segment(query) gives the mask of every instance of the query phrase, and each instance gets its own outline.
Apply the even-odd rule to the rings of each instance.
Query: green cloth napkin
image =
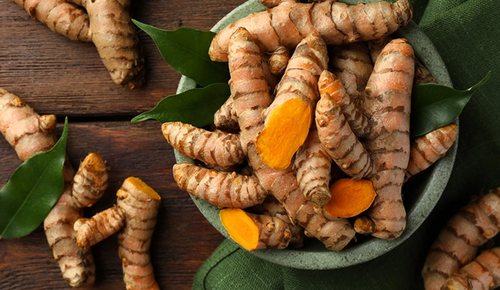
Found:
[[[452,175],[443,196],[426,222],[407,240],[392,251],[375,260],[338,270],[324,270],[318,271],[294,269],[277,265],[260,259],[240,248],[231,241],[224,241],[198,271],[193,284],[193,289],[216,289],[220,290],[249,289],[346,289],[350,290],[361,289],[423,289],[423,282],[420,273],[429,247],[448,218],[469,201],[472,196],[500,186],[500,102],[498,87],[500,80],[500,28],[498,24],[500,13],[497,0],[410,0],[414,8],[414,20],[434,43],[447,66],[455,88],[465,89],[480,81],[491,69],[492,73],[487,84],[474,94],[473,98],[463,111],[459,119],[460,130],[458,152]]]

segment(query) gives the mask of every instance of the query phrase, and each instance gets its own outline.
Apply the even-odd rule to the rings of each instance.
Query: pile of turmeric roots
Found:
[[[64,187],[60,197],[44,220],[44,228],[48,243],[59,266],[64,280],[73,287],[92,285],[95,280],[95,265],[90,247],[118,232],[118,255],[122,263],[124,279],[127,289],[158,289],[149,255],[150,244],[161,200],[160,196],[150,187],[137,177],[128,177],[117,192],[117,204],[109,209],[98,213],[90,219],[84,218],[83,209],[93,205],[101,198],[108,186],[108,166],[98,153],[90,153],[80,164],[76,173],[67,156],[63,168]],[[55,130],[57,121],[54,115],[39,115],[19,97],[0,88],[0,132],[14,149],[21,160],[25,161],[35,154],[49,150],[54,146],[57,140]]]
[[[315,237],[331,250],[340,251],[352,241],[357,233],[384,239],[397,239],[406,227],[406,214],[401,193],[404,182],[413,175],[427,168],[445,154],[457,138],[457,125],[453,123],[412,140],[409,135],[412,84],[436,82],[415,57],[412,47],[406,39],[397,37],[395,32],[409,22],[412,16],[412,8],[407,0],[351,5],[330,0],[306,3],[290,0],[262,1],[269,9],[254,13],[231,24],[217,33],[208,52],[213,61],[228,61],[231,78],[229,82],[231,95],[214,117],[214,128],[199,128],[177,122],[164,123],[161,130],[168,142],[181,154],[196,160],[195,164],[185,162],[174,165],[174,178],[181,189],[220,208],[220,218],[230,237],[247,250],[271,248],[301,247],[304,236]],[[334,197],[344,203],[345,215],[335,209]],[[344,180],[342,186],[329,186],[338,180]],[[338,194],[333,188],[342,188]],[[343,200],[342,195],[353,196]]]

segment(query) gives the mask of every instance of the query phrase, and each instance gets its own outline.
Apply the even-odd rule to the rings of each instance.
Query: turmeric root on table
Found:
[[[496,188],[485,195],[475,199],[465,206],[456,214],[450,218],[445,227],[440,232],[437,238],[432,245],[426,258],[422,271],[422,275],[426,290],[441,289],[447,278],[464,266],[475,259],[478,247],[483,245],[500,232],[500,188]]]
[[[236,29],[243,27],[247,29],[259,45],[261,52],[274,52],[280,45],[293,50],[303,38],[312,34],[319,34],[328,45],[334,45],[380,38],[394,32],[408,23],[412,16],[412,7],[407,0],[400,0],[394,3],[384,1],[365,4],[349,5],[341,2],[331,1],[325,1],[318,3],[302,3],[294,1],[282,1],[276,6],[261,12],[256,12],[231,24],[217,33],[212,42],[209,52],[211,59],[215,61],[227,61],[228,43],[230,37]]]
[[[117,192],[117,202],[116,206],[98,213],[90,219],[79,219],[74,225],[77,244],[83,247],[90,247],[100,241],[118,232],[118,253],[122,263],[123,272],[126,289],[160,289],[154,277],[153,266],[150,259],[150,247],[152,235],[157,221],[157,217],[161,202],[161,198],[157,192],[137,177],[128,177]]]
[[[64,280],[73,287],[91,285],[95,279],[95,269],[93,257],[91,251],[79,248],[74,241],[73,222],[82,217],[83,213],[81,203],[76,201],[81,198],[78,194],[86,192],[81,190],[73,191],[72,184],[75,173],[67,157],[63,169],[64,187],[60,197],[45,219],[44,228],[48,243],[59,266]],[[0,88],[0,130],[7,140],[15,150],[22,162],[35,154],[49,150],[54,146],[57,140],[54,130],[56,126],[56,119],[54,115],[40,116],[29,106],[18,97]],[[103,178],[103,184],[108,184]]]
[[[485,290],[492,289],[500,285],[500,247],[496,247],[491,249],[486,250],[479,255],[475,260],[464,266],[457,272],[451,275],[445,282],[441,288],[443,290],[470,290],[483,289]]]
[[[31,17],[38,20],[49,27],[53,31],[66,36],[71,39],[87,42],[93,42],[97,49],[101,59],[114,82],[121,85],[128,84],[131,89],[140,87],[144,81],[144,61],[136,32],[129,13],[130,5],[130,0],[121,1],[115,0],[101,0],[97,1],[77,0],[13,0],[29,13]]]

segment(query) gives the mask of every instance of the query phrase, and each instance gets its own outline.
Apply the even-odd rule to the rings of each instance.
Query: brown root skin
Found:
[[[224,166],[229,166],[241,163],[245,160],[246,154],[240,143],[240,136],[236,134],[232,134],[219,131],[210,131],[195,127],[191,125],[178,122],[163,123],[161,128],[165,139],[180,153],[185,156],[202,161],[206,164]]]
[[[332,160],[327,151],[321,143],[316,129],[311,129],[305,142],[297,152],[294,161],[293,169],[296,173],[300,189],[306,199],[311,201],[317,205],[322,206],[326,204],[330,199],[330,194],[329,187],[331,176],[331,170]]]
[[[458,271],[453,274],[446,280],[441,288],[443,290],[462,290],[485,289],[492,289],[500,285],[500,247],[496,247],[491,249],[486,250],[479,255],[475,260],[464,266]]]
[[[174,165],[173,170],[174,178],[178,186],[183,190],[218,207],[223,208],[227,207],[234,208],[247,208],[262,203],[265,198],[268,194],[267,190],[261,186],[259,182],[255,177],[238,174],[234,172],[222,172],[200,167],[186,162],[180,163]]]
[[[108,186],[108,169],[105,162],[97,152],[92,152],[87,155],[85,159],[81,162],[78,170],[73,179],[72,194],[76,204],[81,208],[86,207],[90,207],[101,198]]]
[[[10,93],[5,90],[0,88],[0,131],[16,152],[21,161],[25,161],[37,153],[49,150],[54,146],[57,140],[54,130],[57,122],[55,115],[40,116],[28,105],[15,95]]]
[[[452,122],[451,124],[444,126],[422,136],[420,136],[412,140],[410,150],[410,160],[405,175],[405,181],[411,177],[428,168],[441,158],[445,156],[448,151],[455,142],[458,135],[458,125]]]
[[[37,1],[21,0],[14,0],[17,4],[24,8],[31,16],[48,26],[53,31],[66,36],[70,39],[94,43],[102,61],[114,82],[120,85],[128,85],[132,89],[140,87],[144,81],[144,61],[136,32],[129,13],[130,0],[121,1],[113,0],[90,1],[84,0],[61,1],[41,0]]]
[[[377,195],[371,207],[366,213],[375,226],[373,236],[385,239],[395,239],[402,234],[406,226],[406,212],[402,200],[401,191],[404,180],[404,176],[409,160],[410,141],[409,134],[411,95],[414,76],[414,51],[406,39],[401,38],[393,40],[386,45],[377,59],[373,72],[366,86],[367,96],[364,106],[364,112],[371,120],[371,132],[366,136],[365,146],[373,161],[375,173],[369,177],[373,184]]]
[[[432,245],[424,264],[422,271],[422,275],[426,290],[441,289],[441,287],[450,276],[461,268],[475,259],[478,247],[482,246],[492,238],[497,235],[500,230],[500,188],[496,188],[485,195],[473,200],[459,211],[458,213],[451,217],[444,229],[442,229],[437,238]]]
[[[261,12],[254,13],[231,24],[216,34],[212,42],[209,52],[211,59],[215,61],[227,61],[228,41],[233,32],[240,27],[246,28],[259,45],[261,52],[274,52],[280,45],[293,50],[304,37],[313,33],[318,33],[325,40],[328,45],[336,45],[379,38],[392,33],[409,22],[412,16],[412,7],[407,0],[400,0],[395,3],[385,2],[386,1],[365,4],[351,5],[334,1],[324,1],[320,3],[301,3],[293,1],[280,1],[279,5]],[[356,28],[352,24],[356,22]],[[372,16],[370,20],[368,15]]]

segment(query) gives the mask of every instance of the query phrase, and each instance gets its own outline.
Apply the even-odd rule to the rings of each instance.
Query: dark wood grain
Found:
[[[0,5],[0,87],[16,94],[41,114],[56,114],[61,121],[65,116],[69,116],[69,134],[67,152],[75,169],[88,152],[99,151],[110,167],[110,185],[104,197],[86,212],[87,217],[116,203],[116,191],[127,176],[138,176],[160,193],[162,201],[159,219],[152,242],[151,253],[157,279],[161,289],[190,289],[196,271],[224,238],[201,215],[188,194],[178,189],[172,177],[171,167],[175,162],[173,151],[161,134],[159,122],[149,121],[134,124],[129,122],[130,118],[152,107],[165,96],[175,94],[180,75],[165,63],[151,39],[143,33],[139,33],[147,65],[147,82],[141,89],[132,90],[116,85],[112,82],[92,44],[72,41],[51,31],[46,27],[33,19],[20,7],[8,0],[1,0]],[[45,239],[41,225],[32,234],[19,239],[0,239],[0,289],[71,289],[63,280]],[[207,30],[226,14],[244,1],[225,1],[133,0],[131,12],[136,20],[161,28],[171,30],[184,26]],[[123,289],[121,264],[118,258],[116,236],[112,237],[93,247],[97,270],[97,281],[90,289]],[[6,183],[12,173],[21,163],[8,143],[0,137],[0,186]],[[58,132],[62,131],[62,124],[58,124]]]

